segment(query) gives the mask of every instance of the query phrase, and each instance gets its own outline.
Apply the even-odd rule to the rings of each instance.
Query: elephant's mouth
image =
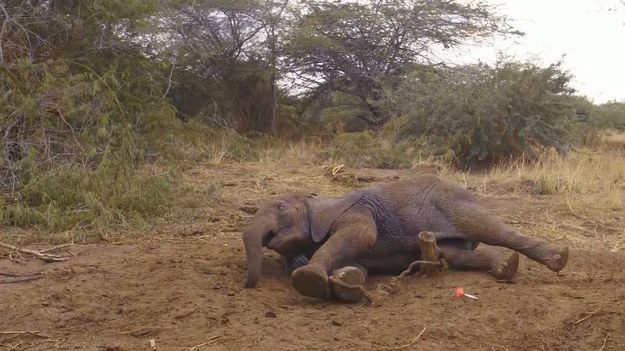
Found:
[[[263,243],[262,243],[264,247],[268,247],[268,248],[272,249],[274,248],[270,246],[271,241],[275,238],[277,233],[273,231],[269,231],[263,239]]]
[[[275,250],[277,249],[282,241],[282,239],[276,235],[275,234],[270,237],[266,246],[267,248]]]

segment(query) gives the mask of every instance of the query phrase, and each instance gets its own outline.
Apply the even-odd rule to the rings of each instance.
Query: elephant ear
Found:
[[[362,191],[356,191],[337,198],[313,197],[309,197],[307,203],[310,215],[310,228],[311,236],[314,242],[321,242],[326,236],[335,220],[356,203],[363,196],[364,192]]]

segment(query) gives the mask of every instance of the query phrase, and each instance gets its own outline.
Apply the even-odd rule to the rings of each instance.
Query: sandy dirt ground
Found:
[[[529,235],[566,239],[572,248],[567,268],[557,274],[523,257],[514,283],[499,283],[485,273],[445,271],[434,277],[406,276],[388,290],[393,276],[372,276],[366,286],[375,298],[373,303],[342,304],[300,297],[292,287],[280,257],[271,251],[265,253],[261,280],[257,289],[243,289],[246,265],[240,230],[246,224],[260,199],[290,190],[305,190],[331,195],[383,181],[410,176],[417,171],[344,170],[332,176],[327,169],[317,166],[261,168],[252,164],[220,166],[200,165],[185,173],[186,182],[200,202],[188,201],[190,207],[175,224],[162,227],[135,238],[124,233],[111,233],[106,242],[75,245],[54,252],[68,258],[67,262],[45,263],[28,255],[0,249],[0,308],[0,350],[214,350],[606,350],[625,350],[625,251],[602,244],[611,236],[625,234],[619,217],[608,227],[584,234],[584,221],[561,214],[548,197],[518,194],[510,195],[495,186],[479,195],[480,201],[503,219]],[[16,283],[6,274],[25,275],[41,272],[43,278]],[[478,301],[457,298],[454,291],[460,286],[479,297]],[[51,247],[32,244],[29,248]]]

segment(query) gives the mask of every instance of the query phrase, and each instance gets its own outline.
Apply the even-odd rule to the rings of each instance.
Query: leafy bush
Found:
[[[604,128],[612,128],[616,129],[625,130],[625,102],[610,102],[595,106],[592,111],[592,121],[596,124]]]
[[[171,207],[171,193],[170,178],[145,175],[132,169],[119,168],[119,162],[113,154],[108,154],[96,169],[92,170],[75,164],[64,165],[44,172],[35,169],[30,172],[28,180],[23,182],[23,187],[4,203],[0,211],[0,221],[17,227],[36,227],[52,231],[59,231],[73,229],[103,229],[114,223],[124,223],[134,228],[142,228],[152,218],[163,216]],[[34,162],[28,166],[36,167]]]
[[[127,38],[136,34],[142,20],[155,10],[154,3],[132,2],[116,0],[104,3],[81,3],[76,6],[44,2],[9,2],[3,9],[6,16],[2,41],[3,57],[0,61],[0,170],[0,222],[23,227],[35,226],[44,230],[56,231],[79,227],[91,228],[123,223],[140,227],[152,216],[160,216],[168,206],[169,180],[149,177],[136,170],[146,157],[160,152],[174,138],[162,136],[163,125],[175,126],[175,110],[163,96],[163,84],[156,65],[135,49]]]
[[[572,89],[568,87],[570,76],[562,71],[558,63],[543,68],[531,63],[500,62],[494,67],[482,64],[453,68],[419,70],[404,80],[398,87],[387,92],[385,107],[406,118],[400,129],[399,140],[427,139],[430,148],[437,154],[447,154],[451,151],[460,165],[469,168],[480,163],[492,164],[523,157],[531,159],[536,157],[541,149],[552,147],[565,154],[570,138],[569,129],[576,115],[575,104],[569,99]]]

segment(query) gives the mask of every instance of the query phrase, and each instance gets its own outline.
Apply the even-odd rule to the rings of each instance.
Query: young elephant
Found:
[[[365,190],[358,190],[336,198],[322,197],[300,194],[289,194],[268,201],[262,205],[243,234],[247,263],[246,287],[255,287],[261,275],[262,247],[267,247],[286,257],[288,265],[295,269],[292,274],[292,284],[301,295],[328,299],[332,291],[344,300],[352,300],[342,293],[340,288],[330,286],[329,273],[350,284],[363,284],[369,269],[402,270],[420,257],[418,234],[423,231],[432,231],[451,268],[485,270],[502,279],[510,279],[516,272],[518,264],[518,253],[504,254],[494,248],[475,249],[479,243],[509,248],[545,265],[556,273],[565,267],[568,257],[568,247],[555,243],[550,243],[523,235],[502,222],[487,210],[480,206],[467,190],[432,175],[421,175],[409,180],[402,180]]]

